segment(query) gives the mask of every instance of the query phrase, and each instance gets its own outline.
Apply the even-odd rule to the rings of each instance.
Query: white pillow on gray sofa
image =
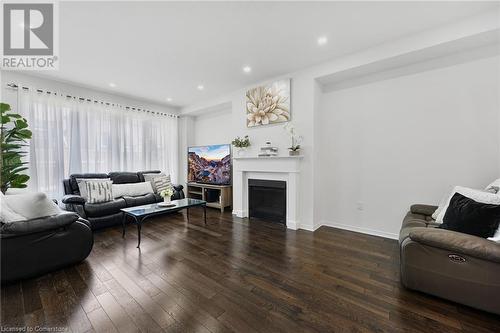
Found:
[[[76,180],[79,190],[81,198],[82,196],[86,201],[88,200],[88,196],[86,186],[86,182],[89,181],[97,182],[101,181],[102,182],[107,181],[111,181],[110,178],[77,178],[74,180]]]
[[[488,185],[485,189],[486,191],[495,192],[493,193],[498,193],[500,188],[500,178],[498,179],[497,179]]]
[[[5,198],[4,194],[0,191],[0,222],[4,223],[8,223],[26,220],[27,219],[23,216],[17,213],[9,206],[7,202],[4,198]]]
[[[89,203],[100,203],[112,201],[113,199],[112,181],[86,181],[82,184],[85,184],[87,197],[86,201]]]
[[[24,194],[8,195],[2,197],[2,201],[13,211],[24,218],[24,220],[28,220],[60,214],[61,210],[53,201],[48,198],[45,193],[37,192],[29,192]]]
[[[118,184],[113,184],[112,186],[113,198],[117,198],[125,196],[138,196],[147,194],[154,193],[150,182],[147,181],[143,182],[134,183]]]

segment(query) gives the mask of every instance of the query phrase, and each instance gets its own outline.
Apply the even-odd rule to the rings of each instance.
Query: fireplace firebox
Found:
[[[284,181],[256,179],[249,179],[248,182],[249,210],[249,218],[258,218],[280,223],[286,224],[286,182]]]

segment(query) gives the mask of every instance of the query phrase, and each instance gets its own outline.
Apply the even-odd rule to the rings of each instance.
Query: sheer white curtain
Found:
[[[172,176],[173,181],[177,181],[178,143],[178,119],[174,117],[124,109],[120,107],[89,101],[83,101],[56,95],[32,91],[19,90],[18,111],[27,119],[34,136],[30,141],[29,168],[30,181],[28,185],[32,189],[45,192],[53,197],[59,197],[63,194],[62,179],[73,173],[91,172],[132,171],[159,169]]]

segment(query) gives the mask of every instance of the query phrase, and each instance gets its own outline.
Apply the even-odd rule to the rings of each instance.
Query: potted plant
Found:
[[[166,204],[170,204],[171,202],[171,197],[174,193],[173,189],[171,186],[166,189],[161,191],[159,194],[162,198],[163,197],[165,205]]]
[[[0,103],[0,140],[1,144],[0,155],[0,167],[1,171],[0,182],[0,190],[4,193],[10,188],[27,188],[26,182],[31,178],[22,172],[28,169],[26,166],[28,162],[22,160],[28,154],[24,147],[28,147],[27,140],[32,138],[32,133],[28,128],[27,120],[20,115],[11,112],[10,104]]]
[[[303,137],[296,134],[296,130],[294,125],[290,122],[283,126],[285,130],[290,137],[291,139],[291,146],[287,149],[289,149],[289,155],[291,156],[295,156],[300,155],[300,151],[301,147],[300,144],[302,143]]]
[[[237,148],[238,155],[241,156],[243,155],[248,147],[250,147],[250,143],[248,135],[244,135],[246,136],[243,138],[238,137],[236,138],[232,141],[232,145]]]

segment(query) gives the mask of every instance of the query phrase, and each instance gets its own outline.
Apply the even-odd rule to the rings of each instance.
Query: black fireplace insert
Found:
[[[286,182],[284,181],[253,179],[249,179],[248,182],[249,204],[249,217],[258,218],[280,223],[286,224]]]

